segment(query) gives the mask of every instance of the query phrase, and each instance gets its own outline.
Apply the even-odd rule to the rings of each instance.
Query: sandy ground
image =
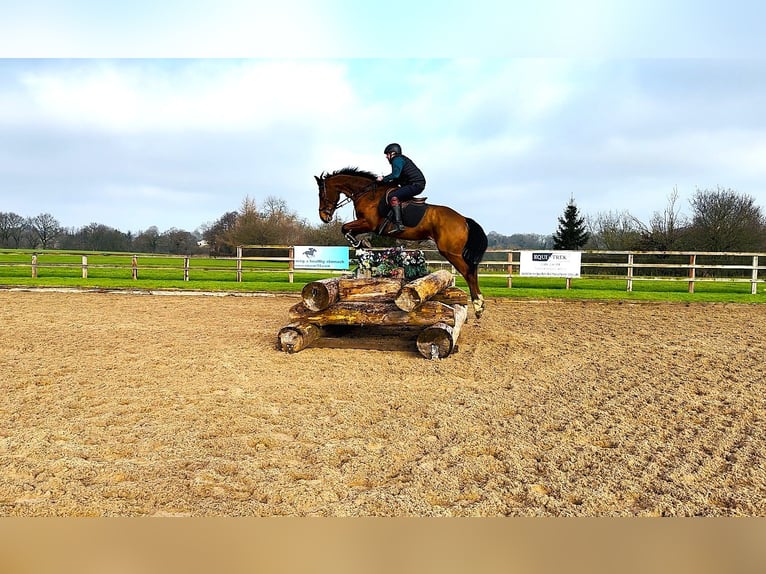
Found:
[[[751,305],[558,302],[489,299],[481,322],[470,319],[460,336],[459,352],[439,362],[422,359],[410,338],[390,334],[332,340],[292,355],[276,351],[276,335],[297,297],[237,297],[0,291],[0,516],[640,516],[766,516],[766,380],[766,306]]]

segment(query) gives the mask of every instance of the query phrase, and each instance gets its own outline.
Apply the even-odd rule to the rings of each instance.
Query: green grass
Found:
[[[300,292],[306,283],[335,275],[328,272],[295,272],[294,282],[290,284],[287,262],[243,260],[242,282],[236,282],[236,260],[195,257],[190,259],[189,281],[184,281],[183,257],[138,255],[138,280],[132,280],[131,254],[88,253],[88,279],[82,279],[82,253],[46,252],[38,253],[38,278],[31,278],[31,251],[0,251],[0,286],[106,289],[155,290],[169,289],[243,292]],[[555,299],[651,301],[766,303],[766,285],[759,283],[757,295],[750,295],[750,283],[729,281],[695,282],[695,293],[688,293],[688,281],[651,281],[634,279],[632,293],[626,290],[626,279],[573,278],[570,289],[566,289],[566,280],[562,278],[513,277],[512,288],[508,288],[505,273],[482,274],[480,285],[485,296],[522,299]],[[457,287],[468,288],[459,275],[456,280]]]
[[[484,296],[544,299],[549,298],[642,301],[713,302],[766,303],[766,285],[759,284],[756,296],[750,293],[750,283],[725,281],[709,282],[695,281],[695,293],[688,293],[688,281],[646,280],[633,280],[633,291],[627,292],[627,280],[581,278],[571,280],[571,289],[566,289],[566,279],[560,278],[512,277],[512,288],[507,288],[507,280],[506,276],[490,277],[483,276],[479,282]],[[455,282],[459,286],[466,286],[461,277]]]

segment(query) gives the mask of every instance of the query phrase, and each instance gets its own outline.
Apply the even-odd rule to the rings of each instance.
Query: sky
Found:
[[[191,0],[158,2],[28,1],[21,4],[0,0],[0,210],[29,217],[48,212],[68,229],[99,223],[135,234],[148,228],[197,230],[240,208],[245,199],[282,198],[290,209],[313,225],[320,225],[315,176],[351,165],[383,175],[390,171],[382,149],[396,141],[426,174],[428,202],[450,206],[497,234],[552,233],[571,198],[583,216],[627,212],[644,222],[665,209],[675,188],[682,213],[691,213],[689,202],[695,191],[723,187],[751,196],[766,211],[766,41],[760,31],[766,10],[756,1],[544,0],[533,2],[391,1],[387,3],[292,0],[276,2]],[[342,220],[354,219],[351,206],[339,210]]]

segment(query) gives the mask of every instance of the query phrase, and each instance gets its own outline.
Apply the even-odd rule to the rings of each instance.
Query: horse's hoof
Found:
[[[359,248],[362,244],[362,242],[358,240],[352,235],[350,233],[346,233],[344,236],[351,246],[355,248]]]
[[[472,301],[474,309],[475,317],[477,320],[480,319],[484,311],[485,306],[484,303],[484,299],[480,294],[479,298]]]

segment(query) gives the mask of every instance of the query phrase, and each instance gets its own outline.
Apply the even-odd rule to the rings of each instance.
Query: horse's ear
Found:
[[[320,181],[320,177],[316,176],[314,176],[317,183],[319,184],[321,180]]]

